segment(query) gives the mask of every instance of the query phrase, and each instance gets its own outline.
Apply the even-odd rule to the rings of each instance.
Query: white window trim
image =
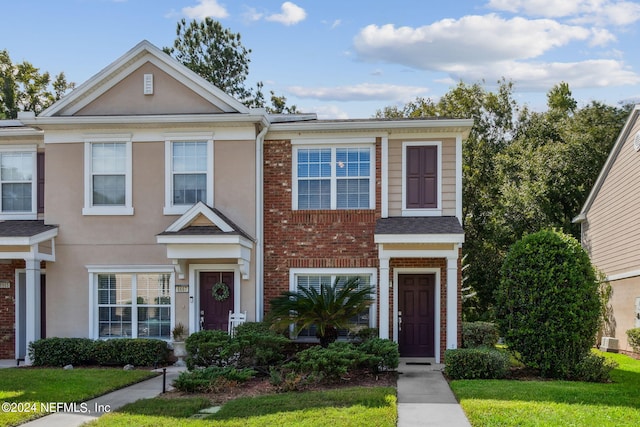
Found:
[[[292,171],[292,210],[299,210],[309,211],[320,210],[371,210],[375,209],[375,193],[376,171],[376,165],[375,144],[350,144],[348,145],[344,142],[328,144],[303,144],[299,143],[293,146]],[[368,148],[370,152],[369,190],[369,206],[366,208],[357,208],[337,209],[337,189],[336,162],[336,148]],[[330,179],[331,193],[330,209],[298,209],[298,177],[297,175],[298,165],[297,161],[299,149],[327,149],[331,149],[331,177],[317,179]]]
[[[37,219],[37,177],[37,145],[33,144],[27,145],[8,145],[0,147],[0,154],[5,153],[11,154],[18,153],[31,153],[32,157],[31,202],[31,211],[17,212],[2,212],[1,203],[1,187],[0,190],[0,220],[33,220]]]
[[[353,276],[370,276],[370,281],[369,285],[372,289],[372,302],[369,308],[369,327],[373,328],[377,327],[377,318],[376,318],[378,298],[377,291],[377,268],[293,268],[289,270],[289,290],[293,292],[297,292],[296,276],[311,275],[329,275],[338,277]],[[334,277],[331,283],[333,284]]]
[[[214,184],[213,175],[214,151],[214,146],[213,133],[195,133],[165,134],[165,204],[163,211],[163,215],[181,215],[188,211],[193,205],[173,205],[173,165],[172,142],[206,142],[207,146],[206,199],[205,203],[209,206],[213,206],[214,194],[213,188]]]
[[[88,216],[91,215],[134,215],[134,209],[132,203],[132,142],[130,134],[107,135],[86,136],[84,143],[84,206],[81,214]],[[125,187],[125,202],[124,206],[93,206],[92,175],[92,143],[107,143],[109,142],[118,143],[125,143],[126,154]]]
[[[402,143],[402,216],[442,216],[442,141],[406,141]],[[407,188],[406,188],[407,158],[407,148],[412,146],[436,146],[438,151],[437,156],[437,208],[432,208],[410,209],[406,207],[407,196],[406,195]]]
[[[98,282],[97,278],[99,274],[148,274],[157,273],[170,275],[169,283],[171,299],[170,310],[170,330],[172,331],[175,326],[175,271],[173,266],[119,266],[115,265],[95,266],[86,266],[89,274],[88,284],[89,286],[89,338],[94,339],[109,339],[99,337],[99,330],[98,313],[99,309],[97,288]],[[137,323],[137,310],[132,310],[132,324]],[[170,336],[166,341],[172,340]],[[137,328],[135,332],[137,337]],[[134,288],[131,293],[135,292]]]

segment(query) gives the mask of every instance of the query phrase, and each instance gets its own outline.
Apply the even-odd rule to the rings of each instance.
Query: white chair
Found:
[[[233,313],[231,309],[229,312],[228,329],[228,334],[233,337],[235,334],[235,328],[239,325],[246,322],[246,311],[237,313]]]

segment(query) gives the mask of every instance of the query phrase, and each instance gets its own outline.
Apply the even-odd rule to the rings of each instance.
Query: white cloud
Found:
[[[524,14],[531,17],[565,18],[574,23],[593,24],[602,26],[611,25],[625,26],[640,20],[640,6],[637,2],[622,0],[575,0],[571,1],[563,0],[490,0],[486,6],[492,9],[507,12]]]
[[[354,40],[355,49],[361,59],[401,64],[420,69],[429,70],[449,71],[467,63],[490,63],[498,61],[532,59],[540,56],[552,49],[566,45],[571,42],[588,40],[593,34],[590,30],[579,26],[564,25],[549,19],[529,20],[517,17],[507,20],[493,14],[482,16],[466,16],[457,20],[446,19],[419,28],[370,25],[361,30]],[[598,37],[601,41],[606,30],[602,30]]]
[[[424,87],[394,85],[390,84],[378,84],[362,83],[357,85],[347,86],[325,87],[306,87],[298,86],[288,87],[287,91],[300,98],[311,98],[320,100],[343,101],[356,101],[379,100],[388,101],[392,100],[407,101],[419,96],[425,95],[428,89]]]
[[[242,15],[245,22],[254,22],[260,20],[264,15],[264,14],[257,11],[257,9],[250,7],[245,7],[245,11]]]
[[[198,0],[198,4],[196,6],[184,7],[181,12],[187,17],[193,19],[203,19],[207,17],[216,18],[225,18],[229,16],[229,15],[226,9],[223,5],[218,4],[217,0]]]
[[[300,111],[316,113],[319,120],[328,120],[333,119],[344,120],[350,118],[349,114],[335,105],[317,105],[315,106],[303,107]]]
[[[302,21],[306,18],[306,11],[302,8],[298,6],[291,2],[286,2],[282,4],[281,9],[282,13],[269,15],[265,19],[269,21],[281,23],[288,26],[296,24]]]

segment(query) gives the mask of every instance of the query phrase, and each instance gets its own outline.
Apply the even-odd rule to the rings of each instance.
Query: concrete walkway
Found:
[[[399,374],[397,383],[398,403],[398,427],[424,427],[428,426],[437,427],[441,426],[452,427],[470,427],[471,425],[455,397],[442,373],[444,365],[434,363],[432,359],[422,359],[402,358],[398,370]]]
[[[106,413],[112,412],[128,403],[143,399],[155,397],[162,393],[163,387],[163,375],[153,378],[107,394],[88,401],[83,404],[76,404],[75,411],[67,412],[56,412],[21,425],[23,426],[34,427],[75,427],[92,420]],[[166,391],[172,390],[171,384],[177,377],[181,371],[186,370],[184,367],[171,367],[167,367],[166,382]],[[162,368],[155,371],[162,372]]]

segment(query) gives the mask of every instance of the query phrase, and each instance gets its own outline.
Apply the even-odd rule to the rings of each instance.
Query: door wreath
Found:
[[[219,283],[214,284],[212,288],[212,295],[215,300],[220,302],[224,301],[228,299],[230,295],[230,291],[229,286],[222,282],[217,282]]]

